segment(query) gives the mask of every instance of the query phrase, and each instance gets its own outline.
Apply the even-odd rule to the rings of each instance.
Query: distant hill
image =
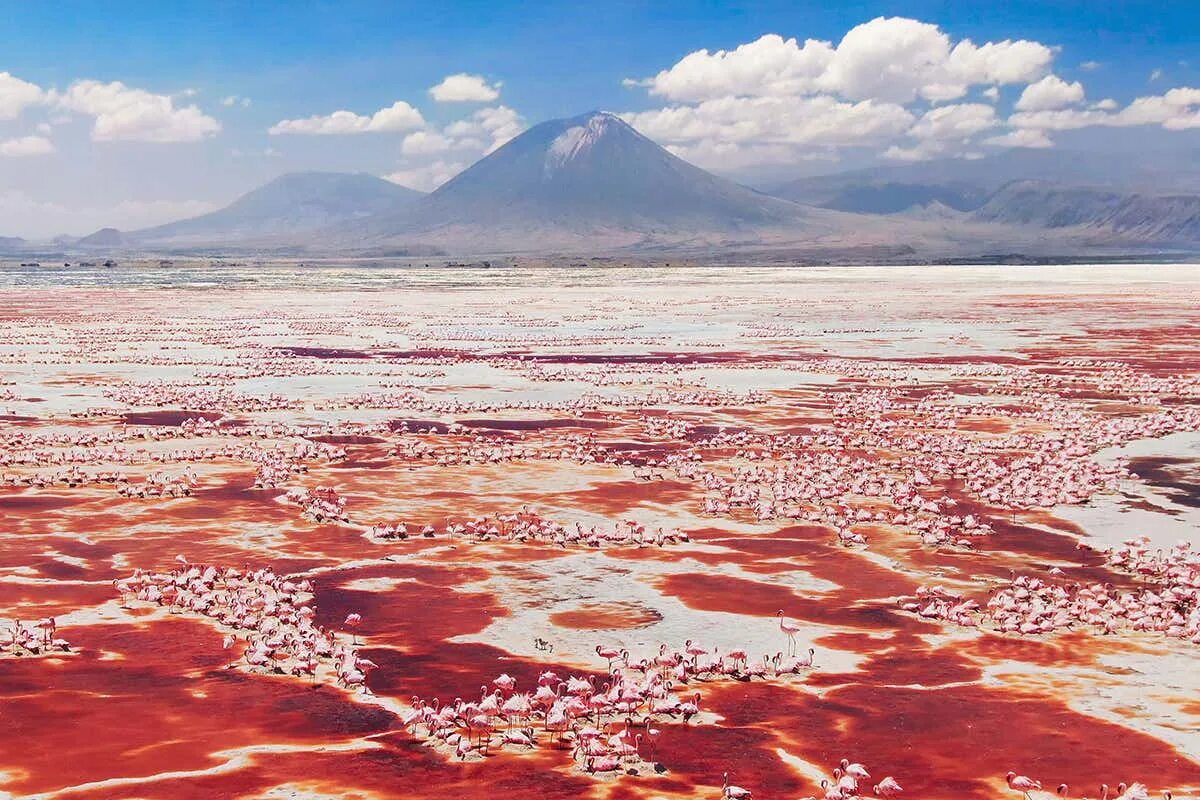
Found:
[[[10,253],[11,252],[18,252],[26,248],[27,242],[24,238],[16,237],[0,236],[0,252]]]
[[[772,197],[719,177],[683,161],[639,133],[614,114],[595,112],[573,118],[549,121],[529,129],[407,209],[376,216],[342,228],[343,237],[353,241],[419,241],[463,247],[497,247],[530,250],[576,245],[617,246],[673,241],[759,239],[764,231],[788,230],[793,237],[829,232],[831,215]]]
[[[99,230],[91,234],[78,239],[73,242],[74,246],[91,249],[115,249],[124,247],[127,243],[126,239],[122,232],[114,228],[108,227]]]
[[[1149,152],[1134,157],[1114,158],[1112,154],[1056,150],[1015,149],[976,159],[959,158],[880,166],[799,179],[771,188],[770,194],[799,203],[857,213],[891,214],[935,202],[960,211],[973,211],[983,206],[993,193],[1014,180],[1037,180],[1065,186],[1079,186],[1123,192],[1165,192],[1200,193],[1200,153],[1185,151],[1175,153]]]
[[[141,245],[164,244],[180,246],[191,244],[218,244],[292,237],[369,216],[398,210],[423,197],[422,193],[368,174],[317,172],[303,172],[286,174],[242,196],[225,208],[204,215],[130,233],[127,238]]]
[[[389,256],[626,253],[719,260],[728,255],[805,263],[973,258],[1009,254],[1014,257],[1200,251],[1200,151],[1160,152],[1152,148],[1124,159],[1105,154],[1019,149],[975,159],[947,159],[883,166],[792,181],[766,194],[712,174],[685,161],[642,135],[613,113],[593,112],[576,117],[545,122],[530,128],[427,195],[370,175],[310,172],[285,175],[245,195],[218,212],[134,232],[100,231],[75,243],[80,249],[189,250],[220,249]]]
[[[978,221],[1045,228],[1084,228],[1110,233],[1121,238],[1168,243],[1200,243],[1200,195],[1152,195],[1107,191],[1092,188],[1062,187],[1040,181],[1015,181],[999,189],[972,216]]]

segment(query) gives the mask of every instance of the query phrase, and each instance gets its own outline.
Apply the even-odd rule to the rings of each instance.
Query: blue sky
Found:
[[[753,183],[784,175],[826,172],[883,161],[984,155],[1006,145],[1104,148],[1200,146],[1200,101],[1187,92],[1200,85],[1197,3],[1069,2],[939,3],[673,2],[539,3],[495,2],[391,3],[3,3],[5,42],[0,59],[0,154],[0,235],[85,232],[100,221],[127,228],[213,207],[284,171],[311,168],[369,172],[428,189],[531,123],[597,108],[620,112],[651,137],[704,167]],[[452,74],[477,79],[476,94],[439,102],[429,91]],[[949,49],[967,40],[974,58],[938,64],[938,36]],[[329,115],[346,110],[335,134],[328,124],[283,126],[279,123]],[[892,64],[900,74],[885,82],[870,80],[871,63]],[[857,49],[837,50],[844,36],[859,29]],[[986,44],[1024,41],[1029,47],[983,50]],[[861,26],[879,17],[904,18],[905,24]],[[1054,78],[1022,102],[1026,88],[1049,77]],[[712,54],[750,47],[734,59]],[[680,61],[704,48],[711,57]],[[392,115],[370,122],[375,112],[390,108]],[[806,49],[808,38],[829,44]],[[870,61],[877,45],[884,61]]]

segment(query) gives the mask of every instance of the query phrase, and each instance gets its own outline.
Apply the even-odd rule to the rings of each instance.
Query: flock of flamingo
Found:
[[[1096,359],[1083,344],[1031,345],[1017,357],[983,349],[966,333],[938,343],[973,355],[947,359],[825,354],[785,316],[798,308],[764,294],[734,332],[707,325],[715,307],[668,306],[677,331],[650,323],[655,310],[616,303],[566,316],[535,301],[466,326],[419,307],[389,308],[368,295],[357,305],[239,310],[237,331],[218,303],[168,325],[163,315],[189,306],[172,293],[98,313],[29,301],[0,336],[0,504],[10,528],[0,539],[1,670],[34,669],[47,688],[81,683],[72,670],[121,670],[174,625],[195,624],[188,681],[299,687],[398,733],[437,775],[525,763],[564,796],[621,785],[625,796],[760,798],[959,797],[1006,790],[1026,798],[1075,798],[1082,771],[1019,743],[969,771],[951,756],[916,758],[904,738],[957,735],[912,729],[901,717],[871,717],[896,726],[894,740],[862,736],[865,724],[827,722],[908,691],[992,690],[983,673],[1039,659],[1051,647],[1098,649],[1046,669],[1099,670],[1109,640],[1147,657],[1192,657],[1200,638],[1200,552],[1186,539],[1168,547],[1134,529],[1109,544],[1059,516],[1065,509],[1154,508],[1133,445],[1200,433],[1200,370],[1117,356]],[[1145,762],[1142,774],[1097,789],[1101,800],[1140,800],[1200,790],[1200,771],[1174,732],[1194,709],[1161,728],[1130,727],[1143,747],[1184,752],[1173,770]],[[72,788],[0,751],[0,790],[45,794]],[[1119,712],[1075,705],[1076,724],[1118,725]],[[332,752],[388,748],[379,732],[346,738]],[[877,330],[825,328],[851,349]],[[128,779],[109,759],[88,780]],[[218,653],[219,667],[198,667],[204,653]],[[173,775],[207,767],[163,765]],[[1187,471],[1184,457],[1158,468]]]

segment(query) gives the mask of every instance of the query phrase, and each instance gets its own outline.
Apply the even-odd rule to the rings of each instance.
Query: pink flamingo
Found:
[[[900,784],[892,776],[887,776],[873,787],[874,794],[881,797],[893,797],[901,794],[903,790]]]
[[[353,631],[361,624],[362,618],[360,614],[356,613],[349,613],[343,623],[348,627],[352,629],[352,638],[353,644],[357,645],[356,635]]]
[[[1036,790],[1041,790],[1041,783],[1026,776],[1018,775],[1015,772],[1009,771],[1006,776],[1006,781],[1010,789],[1022,792],[1027,800],[1030,800],[1029,792]]]
[[[784,612],[781,608],[777,613],[780,629],[787,635],[789,642],[789,655],[793,657],[796,653],[796,647],[795,634],[803,630],[796,622],[784,616]]]
[[[725,772],[723,778],[722,797],[731,800],[749,800],[752,796],[752,791],[738,786],[729,784],[729,773]]]

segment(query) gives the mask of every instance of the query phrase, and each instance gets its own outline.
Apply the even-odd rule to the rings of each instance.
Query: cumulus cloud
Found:
[[[984,139],[983,144],[1001,147],[1018,148],[1049,148],[1053,146],[1053,142],[1045,131],[1033,129],[1015,129],[1004,134]]]
[[[778,144],[760,144],[740,142],[724,142],[709,139],[687,144],[667,144],[666,149],[678,157],[695,164],[714,166],[726,171],[755,167],[762,164],[782,163],[794,161],[825,161],[836,162],[839,158],[835,148],[808,148],[799,152],[790,146]]]
[[[861,145],[884,142],[908,129],[914,119],[912,113],[896,104],[865,101],[850,103],[827,96],[814,96],[799,99],[763,97],[728,97],[705,101],[696,105],[681,105],[655,110],[622,114],[625,120],[649,137],[672,144],[696,145],[704,141],[765,145]]]
[[[1200,129],[1200,89],[1189,87],[1178,87],[1159,95],[1138,97],[1123,108],[1118,108],[1115,103],[1103,101],[1088,109],[1065,109],[1034,111],[1018,111],[1009,118],[1009,124],[1015,128],[1047,131],[1075,129],[1096,126],[1125,127],[1148,125],[1159,125],[1168,130]]]
[[[23,157],[49,154],[55,152],[55,148],[52,142],[43,136],[32,135],[0,141],[0,157]]]
[[[45,98],[45,93],[39,86],[16,77],[7,72],[0,72],[0,120],[9,120],[17,118],[26,108],[43,102]]]
[[[454,144],[452,140],[436,131],[422,130],[407,134],[401,144],[401,152],[406,155],[425,155],[445,152],[452,148]]]
[[[422,190],[432,190],[467,167],[470,163],[500,147],[525,129],[526,123],[522,116],[511,108],[502,105],[483,108],[440,129],[431,126],[405,135],[400,147],[402,158],[398,168],[384,177],[397,183]]]
[[[915,161],[941,156],[961,156],[973,153],[972,146],[977,134],[997,127],[1000,123],[993,106],[981,103],[962,103],[931,108],[919,117],[908,130],[906,135],[916,141],[908,144],[893,144],[884,151],[883,157],[894,160]]]
[[[271,127],[268,132],[273,135],[288,134],[313,135],[329,135],[383,132],[397,132],[418,129],[425,126],[425,120],[419,111],[405,101],[397,101],[390,106],[379,110],[368,116],[341,109],[328,115],[316,115],[301,119],[282,120]]]
[[[717,50],[714,54],[704,49],[690,53],[670,68],[644,80],[625,80],[626,85],[647,87],[651,94],[675,101],[701,101],[727,96],[774,96],[800,94],[812,90],[816,80],[825,70],[832,59],[834,50],[830,43],[811,39],[800,46],[795,38],[785,40],[777,34],[768,34],[753,42],[741,45],[732,51]]]
[[[119,81],[107,83],[91,80],[82,80],[74,83],[63,93],[52,93],[51,101],[61,109],[94,117],[92,139],[98,141],[187,142],[202,140],[221,131],[221,124],[194,105],[177,107],[173,97],[127,86]]]
[[[994,109],[991,105],[976,103],[959,104],[935,107],[924,113],[913,125],[908,133],[915,138],[930,140],[941,140],[968,139],[976,134],[994,127],[999,123]]]
[[[883,157],[890,160],[905,161],[922,161],[946,154],[946,146],[941,142],[934,140],[922,141],[910,147],[898,145],[889,146],[883,153]]]
[[[438,102],[470,102],[491,103],[499,98],[501,84],[498,82],[491,86],[482,76],[465,73],[459,73],[447,76],[439,83],[428,90],[432,98]]]
[[[626,86],[645,89],[650,96],[665,100],[664,107],[622,114],[627,121],[680,156],[707,167],[724,170],[792,164],[805,159],[835,157],[844,148],[871,148],[890,159],[920,160],[937,156],[975,156],[981,145],[1023,147],[1052,147],[1051,131],[1096,126],[1156,125],[1173,130],[1200,127],[1200,104],[1189,87],[1179,87],[1156,95],[1137,98],[1123,108],[1110,98],[1089,104],[1083,82],[1067,80],[1051,71],[1058,49],[1041,42],[1016,38],[992,41],[957,40],[935,24],[902,17],[879,17],[850,28],[839,41],[790,38],[772,33],[727,50],[697,49],[650,77],[624,80]],[[1019,97],[1008,109],[1000,89],[1008,85],[1019,89]],[[1099,68],[1098,62],[1080,64],[1084,72]]]
[[[401,166],[384,177],[397,183],[424,190],[434,189],[481,157],[495,150],[523,131],[526,125],[522,116],[513,109],[501,105],[477,110],[467,117],[451,123],[440,129],[430,127],[407,134],[401,143]]]
[[[465,146],[469,143],[484,142],[485,153],[492,152],[525,130],[526,126],[524,118],[512,108],[501,105],[482,109],[475,112],[467,119],[450,124],[444,129],[444,133],[452,138],[461,146]]]
[[[221,99],[221,104],[226,107],[240,106],[244,108],[250,107],[252,103],[251,98],[237,95],[229,95]]]
[[[1162,95],[1135,98],[1127,107],[1116,113],[1120,125],[1135,125],[1158,124],[1169,130],[1179,130],[1200,127],[1200,89],[1188,87],[1173,88]]]
[[[1019,111],[1040,111],[1057,109],[1080,103],[1084,98],[1084,88],[1080,82],[1068,82],[1050,73],[1038,81],[1025,87],[1014,108]]]
[[[955,103],[977,87],[984,98],[998,103],[1000,86],[1028,84],[1048,74],[1055,50],[1040,42],[1009,39],[977,43],[969,39],[955,40],[936,25],[902,17],[880,17],[851,28],[839,41],[804,40],[768,34],[730,50],[696,50],[650,78],[624,81],[668,101],[667,107],[622,115],[631,124],[683,156],[715,169],[734,169],[743,164],[785,164],[814,156],[825,158],[846,147],[878,147],[891,158],[917,159],[964,150],[978,135],[1001,124],[993,107],[985,103]]]
[[[697,50],[651,78],[625,81],[627,85],[644,86],[654,95],[681,102],[695,102],[727,96],[787,96],[828,92],[850,100],[873,100],[903,103],[921,97],[927,100],[945,101],[962,97],[971,85],[1020,83],[1035,80],[1045,72],[1053,58],[1052,48],[1038,42],[1005,40],[977,45],[967,38],[953,45],[950,37],[935,25],[901,17],[877,18],[850,29],[836,46],[827,41],[810,39],[802,43],[772,33],[729,51]]]
[[[447,161],[439,159],[430,163],[395,171],[383,176],[386,180],[411,188],[426,191],[435,189],[466,168],[467,163],[456,161]]]

